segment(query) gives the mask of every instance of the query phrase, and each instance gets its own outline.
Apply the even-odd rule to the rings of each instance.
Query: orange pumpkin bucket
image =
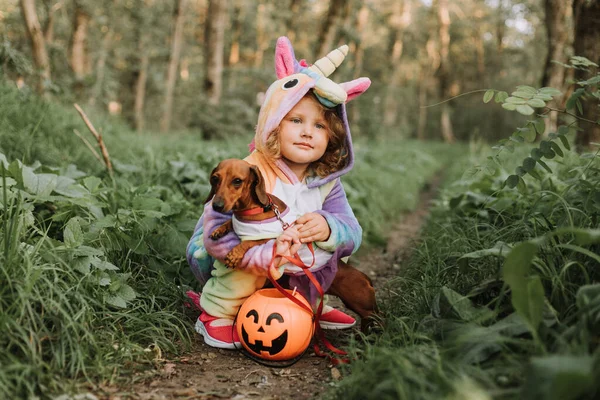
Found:
[[[237,319],[237,332],[244,348],[252,355],[267,360],[278,361],[289,360],[302,354],[310,343],[313,333],[313,314],[293,302],[277,289],[259,289],[245,301],[240,308]],[[306,305],[310,310],[310,305],[303,296],[290,290],[285,290]]]

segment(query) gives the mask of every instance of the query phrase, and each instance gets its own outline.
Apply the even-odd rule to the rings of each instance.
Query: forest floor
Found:
[[[325,358],[317,357],[311,347],[298,362],[286,368],[274,368],[261,365],[251,360],[239,351],[216,349],[206,345],[200,335],[195,335],[190,351],[176,357],[165,355],[149,369],[147,365],[134,374],[129,385],[96,386],[93,397],[110,400],[217,399],[310,399],[317,398],[342,377],[339,370]],[[391,228],[386,248],[376,248],[354,257],[359,268],[370,276],[378,293],[385,288],[385,282],[397,275],[404,261],[408,259],[428,214],[431,201],[435,196],[441,180],[438,176],[421,192],[417,210],[403,215]],[[352,330],[335,331],[327,330],[326,337],[336,346],[343,346],[345,341],[353,334]],[[329,304],[348,312],[337,298],[331,298]]]

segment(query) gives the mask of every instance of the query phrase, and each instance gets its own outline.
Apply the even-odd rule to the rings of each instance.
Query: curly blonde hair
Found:
[[[323,178],[333,173],[342,169],[347,165],[348,153],[348,145],[346,141],[346,133],[343,122],[337,113],[335,108],[328,108],[324,106],[319,102],[314,94],[311,90],[303,97],[312,99],[318,105],[322,112],[328,127],[328,144],[324,154],[320,159],[310,164],[308,171],[309,175],[315,175]],[[268,156],[278,159],[282,158],[280,148],[280,128],[278,127],[269,134],[264,149]]]

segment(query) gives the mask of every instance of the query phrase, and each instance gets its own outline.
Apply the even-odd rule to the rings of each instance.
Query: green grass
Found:
[[[0,322],[3,332],[0,341],[0,398],[28,397],[32,395],[49,396],[66,392],[82,381],[100,382],[126,378],[135,363],[148,363],[157,350],[176,353],[186,348],[193,333],[194,316],[184,306],[184,291],[190,287],[198,289],[185,259],[185,248],[209,191],[208,174],[221,159],[245,156],[250,137],[206,142],[194,132],[164,135],[134,133],[117,120],[87,111],[96,128],[102,132],[115,168],[114,177],[110,177],[102,165],[73,133],[74,128],[91,139],[85,126],[73,108],[45,102],[0,84],[0,222],[0,274]],[[442,165],[441,145],[412,142],[357,142],[357,167],[345,180],[349,199],[364,229],[367,246],[382,243],[386,221],[415,206],[418,191]],[[401,195],[390,181],[402,186]]]
[[[380,398],[420,399],[461,398],[486,399],[490,398],[593,399],[600,393],[599,317],[600,313],[600,230],[600,161],[596,153],[580,157],[572,153],[550,164],[554,173],[544,175],[542,181],[529,180],[523,193],[501,186],[508,174],[530,151],[524,147],[504,159],[504,166],[494,174],[462,175],[474,163],[485,162],[486,152],[474,151],[453,163],[447,172],[448,177],[413,256],[397,278],[390,281],[380,296],[384,329],[380,334],[366,337],[350,346],[358,360],[347,367],[346,376],[329,396],[335,398],[375,399]],[[534,291],[538,280],[542,292]],[[516,245],[527,242],[527,248]]]

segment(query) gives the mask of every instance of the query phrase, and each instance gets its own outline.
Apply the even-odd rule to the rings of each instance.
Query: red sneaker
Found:
[[[234,321],[226,318],[220,318],[212,316],[203,311],[196,323],[195,327],[196,331],[204,337],[204,342],[210,346],[218,348],[229,349],[235,349],[241,347],[240,339],[234,326]]]
[[[319,322],[322,329],[346,329],[351,327],[356,324],[356,320],[352,317],[339,310],[336,309],[330,306],[325,305],[323,308],[322,314]]]

